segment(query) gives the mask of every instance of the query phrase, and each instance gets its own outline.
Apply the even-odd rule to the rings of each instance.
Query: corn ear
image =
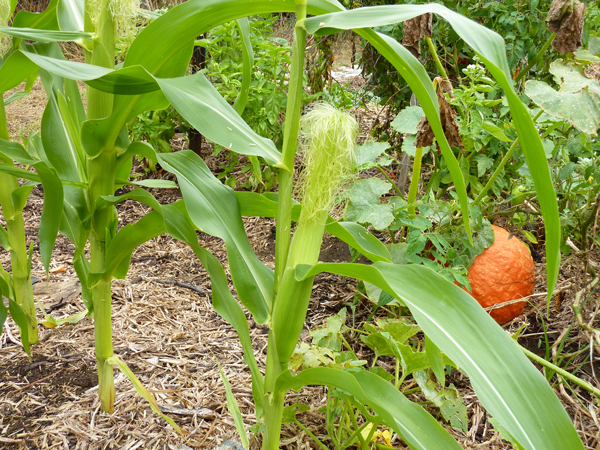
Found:
[[[341,187],[348,179],[351,171],[355,165],[355,147],[358,125],[353,117],[325,103],[319,103],[302,118],[300,124],[302,134],[308,143],[306,154],[306,167],[301,176],[302,210],[292,242],[280,289],[277,294],[273,315],[272,324],[280,363],[287,363],[296,345],[305,320],[313,284],[313,277],[299,282],[295,279],[295,266],[299,264],[315,264],[318,259],[328,213]]]

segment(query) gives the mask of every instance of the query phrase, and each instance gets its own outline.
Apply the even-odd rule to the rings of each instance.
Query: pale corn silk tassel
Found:
[[[333,205],[335,199],[349,179],[356,165],[355,145],[359,127],[354,117],[326,103],[317,103],[300,120],[301,135],[305,142],[305,168],[301,175],[299,185],[299,194],[302,198],[302,208],[299,222],[311,222],[329,211]]]
[[[86,0],[86,9],[95,27],[98,25],[99,13],[102,7],[108,6],[112,19],[115,24],[115,29],[118,35],[126,35],[136,26],[136,19],[140,6],[140,0]]]

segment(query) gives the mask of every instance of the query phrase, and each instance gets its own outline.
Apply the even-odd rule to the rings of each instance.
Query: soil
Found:
[[[17,326],[9,319],[0,338],[0,448],[8,450],[67,449],[83,450],[110,449],[139,449],[182,450],[193,448],[215,448],[237,435],[232,417],[227,409],[225,391],[219,372],[218,361],[230,383],[247,427],[256,424],[252,400],[250,377],[234,330],[213,311],[208,275],[188,247],[163,235],[136,248],[127,279],[113,281],[113,341],[115,353],[126,363],[156,399],[162,410],[188,433],[184,438],[152,411],[127,378],[115,369],[116,402],[114,415],[99,412],[93,322],[89,319],[51,329],[39,326],[40,342],[32,348],[32,360],[28,360],[19,344]],[[563,260],[557,287],[547,311],[543,229],[540,222],[531,222],[531,230],[541,244],[531,247],[536,258],[537,290],[524,314],[504,327],[511,333],[521,329],[520,342],[539,356],[546,356],[546,335],[549,353],[562,361],[562,367],[596,386],[600,386],[596,376],[600,371],[595,348],[589,346],[591,337],[575,326],[572,306],[577,294],[592,281],[578,252]],[[72,265],[73,245],[59,235],[48,278],[40,263],[37,230],[44,192],[36,187],[25,210],[27,239],[34,244],[32,275],[40,279],[35,292],[43,307],[58,319],[83,311],[76,275]],[[455,370],[448,381],[457,387],[468,410],[467,434],[445,425],[465,449],[513,449],[492,427],[489,415],[477,400],[467,378]],[[317,276],[302,340],[309,342],[309,332],[353,301],[357,293],[356,281],[331,274]],[[588,449],[598,449],[598,407],[586,390],[556,382],[554,388]],[[19,140],[18,134],[37,129],[46,99],[40,84],[35,84],[32,95],[7,107],[11,139]],[[289,403],[306,403],[311,409],[297,415],[304,426],[329,446],[324,414],[319,410],[326,404],[327,390],[321,386],[288,393]],[[275,221],[248,217],[244,222],[252,246],[266,266],[273,267]],[[305,432],[291,423],[283,425],[282,448],[318,448]],[[323,242],[320,260],[335,262],[350,260],[349,246],[327,234]],[[248,317],[258,366],[264,367],[267,329]],[[137,221],[149,208],[129,200],[118,205],[120,226]],[[357,329],[374,315],[386,315],[385,307],[375,312],[373,304],[363,298],[357,303],[353,319]],[[582,309],[583,321],[598,329],[598,293],[592,290]],[[375,107],[371,110],[357,110],[363,142],[383,111]],[[214,254],[227,269],[225,246],[219,239],[200,233],[200,244]],[[178,190],[150,190],[163,205],[182,198]],[[350,342],[360,359],[373,360],[372,352],[357,339]],[[223,161],[223,155],[205,158],[208,165],[215,170]],[[593,267],[600,265],[600,255],[594,250],[589,257]],[[4,268],[9,269],[9,255],[2,250],[0,260]],[[185,140],[179,135],[173,143],[178,148],[185,148]],[[380,366],[391,369],[391,361],[381,357]],[[496,217],[493,223],[506,226],[503,217]],[[391,443],[396,448],[407,448],[397,439]],[[412,394],[412,401],[424,401],[418,394]],[[255,450],[260,444],[255,438],[250,445]],[[434,416],[440,415],[433,407],[427,406]],[[207,145],[205,154],[210,155],[213,150]],[[165,173],[151,177],[170,177]],[[38,320],[45,319],[40,310]]]

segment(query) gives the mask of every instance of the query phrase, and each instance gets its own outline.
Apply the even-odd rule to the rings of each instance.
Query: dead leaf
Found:
[[[460,135],[460,130],[454,118],[456,114],[447,101],[444,93],[448,93],[450,98],[454,98],[451,84],[449,80],[439,77],[435,79],[437,86],[437,94],[441,121],[443,130],[450,146],[455,146],[464,149]],[[417,126],[417,133],[414,145],[418,148],[432,145],[435,136],[427,119],[424,115]],[[439,151],[439,146],[436,141],[436,145]]]
[[[581,45],[581,39],[583,30],[585,10],[585,3],[582,3],[578,0],[554,0],[551,5],[546,21],[551,32],[556,33],[556,36],[552,43],[553,48],[563,54],[571,53],[577,50]]]
[[[420,41],[422,38],[432,36],[432,13],[426,13],[404,22],[403,35],[402,44],[417,58],[421,56]]]

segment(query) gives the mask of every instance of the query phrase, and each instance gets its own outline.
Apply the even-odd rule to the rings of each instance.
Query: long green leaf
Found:
[[[271,140],[258,136],[224,99],[202,73],[198,73],[193,76],[174,78],[155,78],[140,66],[134,66],[118,70],[113,70],[76,62],[67,61],[29,52],[23,52],[32,62],[48,71],[67,78],[84,80],[94,88],[117,94],[141,94],[161,89],[169,101],[191,125],[200,131],[209,139],[238,153],[263,157],[269,164],[276,165],[280,162],[281,155]],[[83,129],[83,137],[86,151],[90,157],[96,156],[107,143],[105,136],[110,136],[107,128],[113,126],[110,121],[101,120],[87,122]],[[122,121],[129,116],[122,115]],[[71,148],[77,143],[74,139]]]
[[[351,222],[338,222],[330,217],[327,222],[325,230],[357,250],[372,261],[384,261],[391,262],[391,257],[388,248],[367,230],[359,224]],[[236,192],[242,216],[253,216],[274,218],[277,214],[277,193],[271,193],[260,194],[251,192],[239,191]],[[292,212],[292,220],[297,221],[300,214],[300,205],[294,205]]]
[[[26,315],[23,309],[11,298],[9,298],[9,307],[10,314],[12,318],[19,328],[20,332],[21,342],[25,351],[27,355],[31,358],[29,345],[29,340],[28,323]]]
[[[281,160],[281,154],[271,140],[261,137],[251,129],[235,110],[228,104],[202,73],[199,72],[192,76],[174,79],[156,79],[162,91],[171,103],[184,118],[189,123],[209,139],[222,145],[237,153],[261,156],[271,165],[278,165]]]
[[[462,449],[456,441],[432,416],[419,405],[410,401],[391,384],[373,373],[362,370],[354,372],[346,372],[330,368],[313,368],[305,370],[294,376],[288,371],[282,373],[277,380],[275,389],[279,392],[284,392],[290,389],[299,389],[307,385],[317,384],[337,387],[353,395],[359,402],[369,406],[379,416],[413,449],[428,450],[451,449]]]
[[[229,286],[226,274],[218,259],[205,249],[198,245],[198,239],[194,228],[185,208],[184,201],[173,203],[162,207],[167,233],[174,238],[188,243],[210,276],[212,296],[212,302],[216,312],[235,328],[244,352],[244,359],[248,366],[252,375],[252,390],[255,404],[257,420],[262,416],[264,391],[263,384],[263,377],[259,369],[255,358],[247,320],[241,307],[229,290]]]
[[[26,165],[30,165],[34,167],[44,188],[45,195],[39,229],[40,251],[44,268],[48,271],[52,253],[62,215],[63,195],[63,185],[55,170],[42,161],[31,158],[20,144],[8,141],[0,140],[0,154],[7,156],[17,162]],[[28,171],[25,175],[31,174]]]
[[[82,39],[91,39],[93,35],[84,32],[45,30],[38,30],[30,28],[2,27],[0,25],[0,33],[12,36],[18,38],[42,42],[59,42],[76,41]]]
[[[57,31],[59,30],[56,12],[58,0],[51,0],[45,10],[40,13],[34,13],[23,10],[20,11],[16,14],[12,24],[13,27],[24,28],[30,28],[44,30],[53,30]]]
[[[85,0],[59,0],[57,7],[57,19],[61,31],[84,31],[85,27],[84,23],[85,5]]]
[[[273,272],[258,259],[249,243],[240,214],[236,196],[233,190],[216,179],[203,161],[191,151],[182,151],[175,153],[157,155],[161,166],[166,170],[176,175],[191,219],[197,228],[209,234],[219,237],[225,241],[233,281],[241,301],[251,313],[258,323],[265,323],[268,318],[273,300]]]
[[[446,144],[437,123],[432,123],[431,105],[427,96],[413,89],[420,83],[411,82],[405,67],[399,59],[404,59],[409,64],[411,59],[403,47],[393,39],[362,28],[386,25],[403,21],[431,11],[446,20],[466,43],[473,48],[505,93],[526,160],[535,185],[543,215],[546,233],[548,286],[548,300],[552,294],[558,274],[560,259],[560,225],[556,197],[542,143],[529,112],[513,89],[513,84],[506,57],[506,48],[501,36],[477,23],[438,4],[426,5],[393,5],[364,8],[307,19],[304,23],[307,31],[324,33],[342,29],[355,29],[375,46],[399,71],[400,75],[404,77],[417,97],[428,117],[443,152]],[[462,197],[462,190],[457,185],[457,193]],[[457,181],[453,173],[453,181]]]
[[[242,80],[240,91],[234,103],[233,107],[237,113],[241,116],[246,106],[249,90],[251,84],[252,72],[254,68],[254,55],[250,39],[250,28],[248,18],[242,18],[237,20],[238,27],[241,38],[241,45],[243,61]]]
[[[584,449],[582,444],[568,415],[540,372],[535,368],[506,333],[481,307],[470,295],[431,270],[418,265],[399,265],[377,262],[372,265],[320,263],[314,266],[298,266],[297,278],[304,279],[325,271],[364,280],[403,300],[427,336],[459,367],[468,375],[475,391],[484,407],[527,449],[559,450],[564,449]]]

